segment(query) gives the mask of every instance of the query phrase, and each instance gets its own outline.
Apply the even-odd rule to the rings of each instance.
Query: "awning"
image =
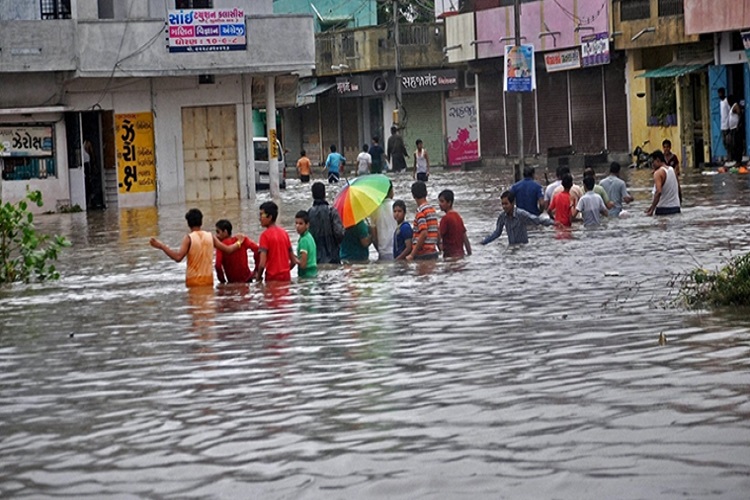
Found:
[[[660,68],[649,70],[637,77],[641,78],[673,78],[678,77],[700,70],[713,62],[712,58],[711,60],[674,62],[666,65]]]
[[[325,83],[319,84],[312,88],[304,92],[299,94],[298,97],[314,97],[324,93],[336,86],[335,82],[331,83]]]

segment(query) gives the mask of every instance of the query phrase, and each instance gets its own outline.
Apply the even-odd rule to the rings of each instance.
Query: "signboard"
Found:
[[[269,129],[269,137],[270,151],[269,158],[278,158],[279,154],[279,149],[277,141],[277,134],[276,129]]]
[[[155,151],[153,127],[153,116],[151,112],[130,114],[115,114],[117,169],[119,194],[138,193],[155,191],[156,170],[155,163]]]
[[[336,92],[343,97],[358,97],[362,95],[362,83],[361,78],[357,75],[346,77],[336,77]]]
[[[582,66],[585,67],[608,64],[610,63],[609,42],[609,33],[605,32],[581,37]]]
[[[436,91],[444,91],[453,90],[458,88],[458,70],[448,69],[446,70],[438,70],[414,72],[402,73],[401,77],[402,93],[412,93]]]
[[[12,126],[10,127],[0,127],[0,157],[28,156],[35,157],[49,157],[53,155],[53,127],[38,127]]]
[[[580,52],[578,48],[568,50],[548,53],[544,54],[546,70],[549,73],[566,70],[577,69],[581,67],[581,61]]]
[[[534,47],[530,43],[518,46],[509,45],[505,46],[505,57],[504,92],[530,92],[536,88],[535,80]]]
[[[458,166],[465,162],[479,160],[479,149],[476,105],[474,97],[456,97],[446,99],[446,122],[448,142],[448,162],[450,166]]]
[[[246,28],[244,10],[233,7],[233,9],[195,9],[173,10],[168,12],[168,48],[170,53],[185,52],[205,52],[246,50]]]

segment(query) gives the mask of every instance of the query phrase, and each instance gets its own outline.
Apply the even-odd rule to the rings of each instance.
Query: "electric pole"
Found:
[[[396,90],[396,110],[394,113],[394,122],[396,122],[400,128],[401,121],[402,89],[400,67],[400,52],[399,35],[398,0],[393,0],[392,4],[394,28],[395,54],[395,68]]]
[[[522,92],[516,92],[518,147],[518,162],[514,169],[514,177],[516,182],[520,181],[522,177],[522,170],[525,162],[524,155],[523,115]],[[520,50],[521,41],[520,30],[520,0],[515,0],[514,9],[515,40],[516,50]],[[506,65],[509,63],[506,60]]]

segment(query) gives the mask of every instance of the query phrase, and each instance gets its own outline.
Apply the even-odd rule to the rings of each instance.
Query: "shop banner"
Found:
[[[532,92],[536,87],[535,76],[534,47],[530,43],[518,46],[509,45],[505,46],[505,63],[504,86],[503,88],[505,92]]]
[[[745,51],[748,64],[750,64],[750,32],[742,32],[741,35]]]
[[[343,97],[358,97],[362,96],[362,83],[361,78],[357,75],[346,77],[336,77],[336,92]]]
[[[546,70],[549,73],[566,70],[577,69],[581,67],[581,60],[579,48],[574,48],[574,49],[556,52],[547,53],[544,55]]]
[[[173,10],[168,12],[168,48],[170,53],[189,52],[205,52],[246,50],[246,28],[244,10],[233,7],[233,9],[195,9]]]
[[[448,144],[448,162],[450,166],[458,166],[465,162],[479,160],[479,150],[477,120],[477,111],[474,97],[456,97],[446,99],[446,121]]]
[[[438,91],[446,91],[458,89],[458,71],[454,69],[446,69],[444,70],[439,70],[412,72],[406,72],[401,74],[401,83],[403,93],[412,93]]]
[[[119,194],[151,192],[155,191],[156,170],[155,163],[155,150],[153,126],[153,116],[151,112],[131,114],[115,114],[116,138],[116,146]]]
[[[609,41],[609,33],[605,32],[581,37],[582,65],[585,67],[610,64]]]
[[[53,127],[38,127],[12,126],[10,127],[0,127],[0,157],[24,156],[39,157],[48,157],[53,155]]]

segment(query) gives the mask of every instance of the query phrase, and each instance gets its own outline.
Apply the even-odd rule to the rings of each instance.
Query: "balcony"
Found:
[[[72,71],[76,70],[76,46],[70,41],[75,40],[75,22],[71,20],[0,21],[0,72],[31,72]]]
[[[320,33],[316,35],[316,71],[318,76],[340,75],[339,64],[348,67],[347,71],[353,73],[360,72],[393,70],[395,66],[395,43],[393,29],[389,27],[369,27]],[[443,24],[430,24],[399,25],[400,65],[402,69],[432,68],[441,66],[445,63],[443,51],[445,37]]]

